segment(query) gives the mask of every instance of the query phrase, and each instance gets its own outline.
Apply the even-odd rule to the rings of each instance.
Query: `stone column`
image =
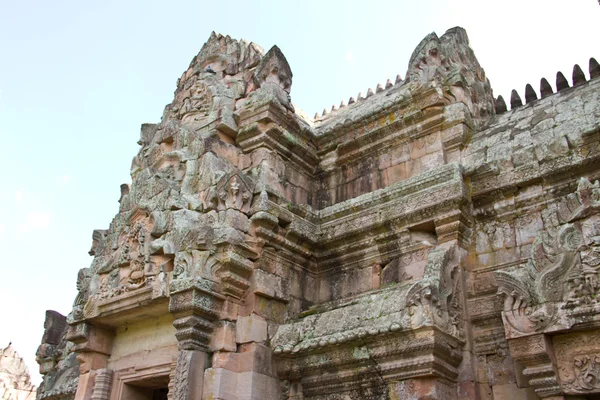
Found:
[[[213,283],[199,278],[194,279],[183,279],[172,281],[170,288],[171,292],[169,310],[175,318],[174,325],[176,329],[176,337],[179,342],[179,352],[175,366],[175,370],[172,376],[173,382],[171,386],[174,400],[202,400],[204,371],[208,364],[208,349],[213,329],[213,322],[219,317],[225,298],[212,290]]]

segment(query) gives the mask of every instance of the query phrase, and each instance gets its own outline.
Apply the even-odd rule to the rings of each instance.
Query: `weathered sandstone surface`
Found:
[[[314,400],[381,399],[590,399],[600,395],[600,183],[600,66],[591,58],[588,75],[575,65],[571,82],[559,72],[555,89],[542,78],[539,95],[528,84],[524,103],[514,90],[509,110],[503,98],[496,98],[462,28],[452,28],[440,37],[431,33],[415,48],[404,80],[399,77],[310,119],[291,102],[292,71],[278,46],[265,53],[258,45],[213,33],[178,81],[173,101],[166,106],[160,124],[142,124],[139,151],[131,165],[132,184],[121,185],[120,210],[106,230],[93,231],[92,266],[80,270],[77,279],[78,294],[68,318],[48,311],[45,335],[37,355],[44,381],[38,392],[41,399],[256,399]]]

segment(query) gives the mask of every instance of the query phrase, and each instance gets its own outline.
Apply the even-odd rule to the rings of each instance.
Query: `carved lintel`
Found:
[[[334,393],[335,389],[345,391],[360,388],[373,388],[379,386],[384,382],[397,382],[402,380],[435,375],[448,382],[454,381],[458,375],[458,366],[462,359],[461,347],[462,343],[436,328],[423,328],[418,333],[394,331],[383,333],[374,332],[365,336],[351,345],[339,344],[328,344],[317,352],[310,348],[302,351],[288,353],[275,351],[274,355],[279,379],[290,381],[290,399],[297,399],[291,393],[310,397],[325,393]],[[351,397],[380,399],[385,397],[385,393],[378,393],[376,397]]]
[[[109,400],[112,386],[113,376],[113,370],[105,368],[97,371],[93,392],[90,400]]]
[[[213,283],[199,278],[194,279],[179,279],[171,283],[171,294],[169,306],[169,312],[175,316],[174,326],[177,330],[176,335],[181,349],[192,350],[203,350],[207,349],[210,341],[210,336],[213,329],[213,323],[220,315],[224,303],[225,297],[217,293],[212,290]]]
[[[508,340],[509,348],[511,356],[514,360],[524,366],[523,374],[538,395],[543,398],[553,396],[560,396],[562,393],[558,380],[554,350],[551,339],[548,336],[541,334],[534,335]]]

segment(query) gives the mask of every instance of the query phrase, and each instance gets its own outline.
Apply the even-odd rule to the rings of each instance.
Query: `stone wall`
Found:
[[[598,151],[600,143],[600,66],[591,58],[589,77],[576,65],[571,86],[560,72],[557,76],[557,94],[543,78],[539,98],[528,84],[524,103],[513,91],[510,112],[501,96],[497,99],[461,28],[453,28],[440,37],[431,33],[414,50],[404,80],[399,77],[310,120],[291,101],[292,71],[278,46],[265,53],[258,45],[213,33],[177,83],[174,100],[165,109],[161,123],[142,125],[139,154],[132,159],[132,185],[121,185],[120,210],[106,230],[93,231],[92,264],[77,276],[78,295],[58,340],[45,338],[43,342],[61,348],[60,356],[40,356],[41,365],[48,365],[41,396],[51,397],[51,377],[65,373],[71,389],[60,389],[77,399],[313,399],[491,399],[578,398],[600,394],[597,337],[600,327],[600,307],[597,302],[600,255],[600,197]]]

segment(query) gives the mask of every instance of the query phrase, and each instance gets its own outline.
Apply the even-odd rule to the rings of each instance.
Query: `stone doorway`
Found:
[[[127,383],[123,385],[123,390],[119,400],[167,400],[168,390],[168,376],[164,377],[160,377]]]

